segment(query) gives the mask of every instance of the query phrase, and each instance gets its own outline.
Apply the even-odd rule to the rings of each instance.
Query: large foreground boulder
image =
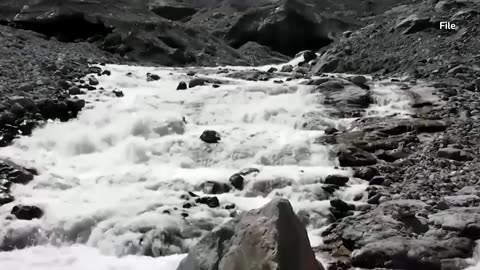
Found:
[[[185,259],[180,264],[177,270],[272,270],[276,269],[289,270],[323,270],[322,266],[317,261],[310,245],[306,230],[294,212],[287,199],[276,198],[262,208],[245,212],[208,234],[193,248]]]

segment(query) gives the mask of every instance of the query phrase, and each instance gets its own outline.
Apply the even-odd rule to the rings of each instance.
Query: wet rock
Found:
[[[317,261],[311,248],[305,228],[293,211],[289,202],[284,199],[274,199],[262,208],[245,212],[236,217],[232,220],[215,229],[200,240],[197,245],[192,248],[186,258],[182,261],[176,270],[226,270],[241,265],[243,269],[258,269],[260,264],[271,269],[321,270],[324,268]],[[248,261],[244,258],[248,253]]]
[[[322,189],[331,194],[332,194],[336,191],[340,189],[338,188],[341,186],[332,184],[328,184],[326,185],[322,185]]]
[[[422,119],[411,121],[400,121],[396,122],[391,125],[380,130],[380,132],[390,135],[399,135],[408,132],[413,131],[429,133],[442,132],[447,129],[447,125],[444,121],[434,120]]]
[[[25,111],[27,112],[34,113],[38,112],[38,108],[35,103],[35,102],[32,98],[20,96],[13,96],[15,97],[11,97],[10,100],[11,104],[13,104],[17,103],[22,106]]]
[[[367,83],[367,78],[364,76],[358,75],[360,76],[354,76],[350,78],[351,81],[356,84],[363,84]]]
[[[11,105],[10,110],[12,113],[18,117],[19,117],[23,116],[26,112],[25,108],[18,103],[16,101],[15,103]]]
[[[367,200],[367,203],[370,204],[380,204],[380,200],[382,196],[381,194],[376,194],[374,195]]]
[[[66,100],[67,109],[72,112],[76,113],[82,110],[85,106],[86,105],[86,101],[82,99],[74,98],[70,98]]]
[[[11,212],[17,219],[26,220],[38,219],[42,217],[43,215],[43,210],[36,206],[21,205],[17,205],[12,208]]]
[[[206,195],[207,194],[221,194],[229,192],[231,189],[229,185],[225,183],[223,183],[212,181],[208,181],[201,184],[200,187]]]
[[[229,204],[227,204],[224,208],[227,210],[231,210],[236,208],[236,205],[233,203]]]
[[[207,197],[201,197],[196,199],[195,202],[199,204],[204,204],[210,207],[211,208],[215,208],[220,206],[220,204],[218,198],[214,196],[210,197],[206,196]]]
[[[333,127],[328,127],[330,128],[325,129],[325,134],[328,135],[332,135],[338,132],[338,131],[337,129]]]
[[[253,183],[250,187],[250,193],[253,195],[266,195],[270,194],[273,190],[280,189],[284,188],[288,186],[291,186],[292,184],[291,180],[282,178],[274,178],[276,179],[264,180],[258,180],[254,182]]]
[[[349,177],[348,176],[338,175],[328,175],[325,179],[325,184],[330,184],[340,186],[345,186],[348,181],[349,181]]]
[[[141,254],[145,256],[156,257],[166,256],[181,253],[187,252],[187,248],[184,244],[184,238],[179,228],[175,227],[168,227],[163,229],[158,229],[152,230],[144,234],[140,240],[141,250]]]
[[[150,73],[147,73],[147,80],[148,82],[153,81],[157,81],[161,79],[159,75]]]
[[[437,156],[443,158],[459,161],[467,161],[472,160],[472,156],[463,150],[451,147],[447,147],[442,149],[441,149],[437,152]]]
[[[89,85],[90,85],[94,86],[99,85],[99,81],[94,77],[92,76],[88,78]]]
[[[243,176],[239,173],[235,173],[237,174],[233,174],[229,179],[229,182],[238,190],[243,190],[244,186],[244,180]]]
[[[188,86],[189,88],[193,88],[197,86],[202,86],[206,84],[206,80],[201,78],[195,78],[190,81]]]
[[[10,203],[14,201],[14,197],[11,195],[5,192],[0,191],[0,206],[2,206],[2,205]]]
[[[442,200],[437,203],[437,207],[438,209],[444,211],[442,210],[446,210],[450,208],[449,204],[444,200]]]
[[[9,111],[2,111],[4,112],[0,112],[0,125],[8,124],[12,124],[14,123],[16,118],[15,114]]]
[[[78,86],[77,86],[73,86],[69,88],[68,91],[70,95],[80,95],[85,93],[83,92],[82,91]]]
[[[123,97],[124,95],[123,91],[119,90],[114,90],[112,91],[116,98],[117,97]]]
[[[375,176],[369,181],[369,185],[382,185],[385,181],[385,177],[381,176]]]
[[[345,213],[351,210],[355,210],[355,206],[351,204],[349,204],[337,198],[330,200],[330,206],[338,210],[343,213]]]
[[[273,67],[270,68],[266,71],[269,73],[274,73],[278,71],[278,69]]]
[[[201,140],[207,143],[218,143],[221,139],[221,137],[219,133],[213,130],[205,130],[200,137]]]
[[[255,173],[259,173],[260,171],[259,169],[255,168],[245,168],[243,169],[238,173],[244,176],[249,175]]]
[[[292,72],[293,70],[293,66],[291,65],[284,65],[283,67],[282,65],[281,72]]]
[[[368,152],[353,146],[347,147],[342,147],[337,154],[339,162],[340,162],[340,166],[345,167],[352,167],[365,166],[376,165],[377,161],[376,157],[372,154]]]
[[[378,169],[377,169],[374,167],[363,167],[361,168],[356,170],[354,176],[354,177],[362,179],[368,181],[372,180],[375,176],[379,175]]]
[[[17,184],[26,184],[33,180],[36,173],[34,170],[29,170],[25,168],[19,166],[9,161],[4,160],[0,160],[0,176],[2,176],[9,180],[11,182]]]
[[[186,90],[188,88],[186,82],[181,81],[177,87],[176,91],[177,90]]]
[[[317,56],[315,52],[310,50],[305,51],[301,52],[300,51],[301,57],[302,55],[304,59],[304,63],[307,63],[315,59],[316,59]],[[298,53],[297,56],[295,57],[298,57]]]
[[[109,70],[106,70],[102,71],[101,75],[111,76],[109,75],[111,75],[111,71]]]
[[[408,155],[408,153],[400,149],[395,149],[393,150],[379,150],[375,152],[376,156],[380,159],[384,160],[388,162],[393,162],[399,159],[406,158]]]

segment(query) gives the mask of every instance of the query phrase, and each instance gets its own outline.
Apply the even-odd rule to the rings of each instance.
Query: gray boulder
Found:
[[[202,238],[196,246],[192,248],[188,255],[180,264],[177,270],[271,270],[275,269],[290,270],[323,270],[322,266],[317,261],[310,245],[306,230],[294,212],[287,199],[276,198],[262,208],[245,212],[223,225],[217,228]]]

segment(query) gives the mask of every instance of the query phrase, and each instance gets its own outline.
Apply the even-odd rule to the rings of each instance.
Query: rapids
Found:
[[[348,169],[337,169],[338,163],[330,147],[313,143],[314,139],[323,134],[324,130],[305,130],[298,128],[304,114],[314,112],[323,117],[325,122],[338,127],[348,127],[354,119],[334,119],[325,114],[323,105],[318,102],[318,94],[309,93],[310,86],[299,84],[299,79],[276,84],[271,81],[253,82],[228,78],[213,68],[196,68],[205,77],[223,82],[218,89],[208,85],[181,91],[175,91],[179,81],[190,79],[184,69],[106,65],[113,75],[97,77],[105,91],[90,91],[86,96],[88,103],[77,119],[65,123],[51,122],[33,132],[33,136],[20,138],[11,146],[1,150],[0,157],[10,159],[20,164],[37,168],[40,174],[28,185],[14,185],[12,192],[17,201],[0,207],[0,246],[13,242],[19,249],[0,253],[2,270],[76,270],[93,269],[97,270],[118,269],[125,270],[150,269],[175,270],[185,250],[172,250],[165,256],[154,258],[145,255],[145,248],[141,243],[146,232],[169,228],[188,229],[201,222],[219,225],[230,218],[230,211],[221,208],[233,202],[240,211],[261,207],[275,195],[288,198],[296,210],[316,210],[323,226],[307,228],[312,246],[320,245],[322,227],[327,225],[329,201],[315,199],[311,192],[320,189],[319,179],[333,173],[350,176],[349,187],[336,192],[337,197],[349,201],[368,186],[366,182],[352,177],[353,173]],[[218,195],[221,207],[212,208],[202,205],[184,210],[182,196],[189,190],[204,195],[195,188],[206,180],[228,182],[229,176],[247,167],[259,168],[260,173],[249,176],[246,189]],[[385,116],[396,113],[400,117],[408,117],[410,97],[397,87],[376,82],[372,88],[376,103],[366,110],[369,116]],[[43,218],[30,221],[17,220],[8,217],[12,206],[19,203],[37,205],[46,212]],[[286,179],[290,184],[264,194],[251,194],[251,182],[269,179]],[[217,130],[223,138],[219,144],[207,145],[198,138],[207,129]],[[115,89],[121,89],[126,96],[118,99],[106,94]],[[146,77],[147,72],[158,74],[161,80],[147,82]],[[198,235],[184,240],[183,245],[188,248],[198,240]],[[246,68],[229,67],[238,71]]]

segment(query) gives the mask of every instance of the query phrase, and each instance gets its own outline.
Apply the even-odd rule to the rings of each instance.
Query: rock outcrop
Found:
[[[299,270],[323,270],[323,268],[315,258],[305,229],[293,210],[288,200],[276,198],[262,208],[243,213],[237,217],[209,233],[190,251],[188,255],[179,265],[178,270],[259,270],[270,269]]]

